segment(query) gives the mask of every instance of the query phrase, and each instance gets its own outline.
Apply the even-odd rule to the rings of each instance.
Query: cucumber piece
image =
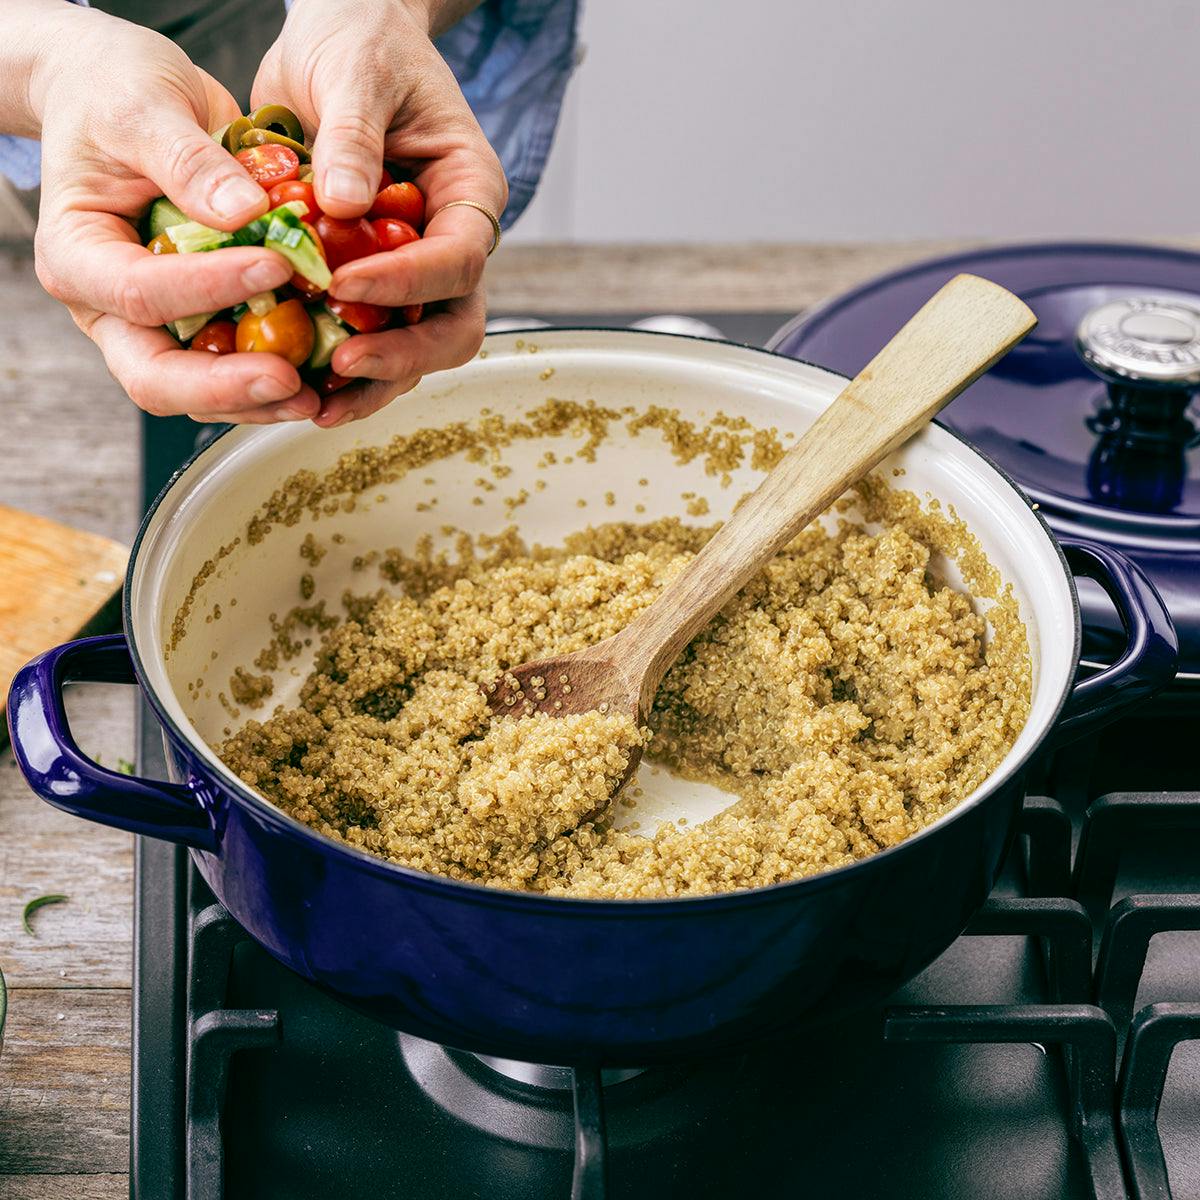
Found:
[[[186,221],[166,228],[165,233],[175,246],[178,253],[191,253],[208,251],[233,244],[234,234],[209,228],[197,222]]]
[[[289,261],[297,273],[321,290],[327,289],[332,279],[332,275],[323,257],[291,205],[305,207],[301,201],[295,201],[281,206],[272,212],[270,225],[263,243],[266,248],[276,251]]]
[[[350,333],[336,318],[322,307],[309,310],[309,315],[314,325],[314,347],[307,365],[314,369],[321,369],[329,366],[334,350],[343,342],[349,339]]]
[[[216,313],[205,313],[179,319],[167,325],[167,329],[182,343],[190,341],[200,329],[216,316]]]
[[[246,305],[250,312],[257,316],[262,317],[277,307],[277,300],[274,291],[266,291],[247,298]]]
[[[164,197],[160,197],[151,206],[147,219],[148,241],[164,232],[172,226],[188,223],[189,219],[177,206]]]
[[[286,211],[301,219],[308,213],[307,205],[302,201],[290,201],[266,213],[235,232],[232,236],[236,245],[262,245],[274,215]]]

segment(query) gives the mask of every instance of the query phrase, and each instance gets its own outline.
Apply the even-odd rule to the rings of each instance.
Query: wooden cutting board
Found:
[[[6,701],[9,686],[16,671],[37,654],[81,634],[104,632],[119,627],[119,596],[128,557],[127,548],[102,536],[73,529],[54,521],[0,505],[0,702]],[[7,721],[0,718],[0,749],[8,743]]]

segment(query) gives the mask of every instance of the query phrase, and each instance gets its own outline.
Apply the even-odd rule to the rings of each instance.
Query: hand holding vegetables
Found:
[[[158,414],[189,413],[198,419],[273,420],[312,417],[319,411],[319,399],[285,360],[263,355],[218,358],[188,353],[161,327],[164,322],[228,306],[286,282],[290,269],[278,256],[260,247],[236,248],[223,255],[151,256],[141,246],[135,223],[156,195],[166,193],[207,226],[234,230],[267,210],[266,195],[206,132],[237,116],[237,103],[166,38],[96,10],[18,0],[5,0],[6,37],[42,49],[27,65],[27,109],[8,128],[43,138],[43,182],[35,251],[38,277],[49,292],[65,304],[78,326],[97,343],[111,372],[141,407]]]
[[[375,203],[381,161],[394,162],[424,195],[427,211],[421,241],[392,252],[359,257],[335,266],[330,294],[339,300],[391,308],[443,301],[417,324],[358,335],[335,349],[333,371],[374,381],[340,391],[324,403],[318,424],[329,425],[373,412],[427,373],[457,365],[472,357],[482,340],[485,313],[481,279],[493,232],[489,219],[468,206],[442,207],[453,201],[472,200],[500,214],[508,197],[503,172],[446,64],[429,40],[474,7],[472,0],[294,0],[279,38],[265,57],[254,86],[253,104],[286,103],[316,135],[312,149],[315,197],[325,216],[345,221],[366,216]],[[339,254],[326,227],[318,226],[332,265]],[[398,218],[412,224],[400,209]]]
[[[323,427],[374,411],[425,373],[466,361],[482,338],[483,306],[479,278],[491,237],[490,221],[469,207],[438,208],[470,199],[500,213],[506,196],[502,171],[431,39],[433,9],[444,28],[471,7],[469,0],[295,0],[283,32],[260,68],[256,100],[284,100],[299,112],[309,133],[320,125],[309,205],[296,179],[287,194],[270,198],[207,132],[239,117],[233,98],[164,37],[101,12],[45,0],[5,0],[6,42],[0,49],[0,128],[43,141],[43,189],[36,252],[39,277],[101,349],[112,372],[139,405],[154,413],[187,413],[200,420],[264,422],[315,416]],[[159,194],[207,229],[233,234],[269,211],[299,200],[314,217],[311,237],[332,244],[333,277],[325,298],[342,302],[365,330],[334,346],[334,368],[371,381],[338,391],[323,404],[285,357],[239,352],[217,353],[186,352],[161,325],[194,315],[225,312],[267,291],[311,309],[316,288],[262,244],[224,243],[220,253],[145,253],[134,226]],[[394,225],[372,230],[382,250],[370,260],[343,258],[343,244],[367,221],[404,220],[412,195],[392,193],[387,211],[369,215],[385,151],[431,203],[425,238],[415,242]],[[416,305],[450,298],[413,326],[372,327],[382,307],[413,320]],[[197,344],[228,349],[231,322],[206,330]],[[255,166],[287,143],[254,133]],[[350,331],[312,316],[314,350],[322,332]],[[268,335],[284,319],[262,319]],[[327,240],[316,229],[329,219]]]
[[[317,201],[302,128],[296,116],[281,105],[270,105],[235,119],[213,135],[265,192],[268,211],[235,231],[223,231],[191,220],[165,197],[154,202],[147,219],[148,248],[156,255],[186,255],[238,246],[260,245],[285,259],[294,272],[283,288],[264,290],[228,311],[197,314],[169,323],[170,332],[193,349],[218,354],[267,352],[287,360],[323,398],[352,382],[331,368],[334,353],[355,333],[376,334],[394,322],[412,325],[422,318],[423,304],[405,305],[395,312],[387,306],[342,300],[326,294],[332,282],[331,270],[362,258],[400,249],[420,241],[419,227],[424,221],[424,198],[414,183],[396,181],[383,169],[368,217],[338,219],[322,212]]]

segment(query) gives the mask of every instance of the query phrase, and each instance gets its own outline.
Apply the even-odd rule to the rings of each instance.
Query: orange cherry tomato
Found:
[[[324,296],[324,290],[317,287],[310,281],[297,272],[289,280],[291,287],[307,301],[316,300]],[[312,238],[321,257],[325,259],[325,249],[319,234],[314,226],[307,221],[301,222]]]
[[[254,180],[267,190],[280,183],[297,179],[301,165],[297,155],[291,148],[275,143],[266,143],[259,146],[247,147],[237,152],[235,156]]]
[[[423,302],[401,306],[399,310],[406,325],[412,325],[417,323],[422,319],[423,313]]]
[[[386,307],[363,302],[351,302],[328,298],[325,306],[341,321],[359,333],[373,333],[385,327],[389,322],[392,310]]]
[[[147,248],[151,253],[156,255],[173,254],[177,253],[177,248],[165,232],[156,236],[147,244]]]
[[[270,188],[268,195],[271,208],[275,208],[286,202],[302,201],[307,207],[306,221],[314,222],[323,214],[316,200],[312,183],[295,179],[276,184]]]
[[[237,323],[236,346],[237,352],[264,352],[277,354],[296,367],[300,367],[311,355],[315,337],[312,323],[299,300],[286,300],[261,317],[248,310]]]
[[[402,219],[387,217],[374,219],[370,223],[376,234],[381,252],[395,250],[420,239],[420,235],[413,225]]]
[[[214,320],[202,327],[194,336],[189,346],[191,350],[211,352],[220,355],[233,353],[237,348],[237,327],[232,320]]]
[[[380,190],[369,212],[371,218],[395,218],[406,222],[419,229],[423,224],[425,217],[425,199],[420,190],[412,182],[390,183]]]

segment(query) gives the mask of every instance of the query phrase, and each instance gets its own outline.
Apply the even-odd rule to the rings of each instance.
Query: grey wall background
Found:
[[[1200,232],[1200,4],[1178,0],[872,0],[588,0],[583,19],[584,61],[575,75],[542,191],[512,234],[513,241],[737,241],[852,240],[964,236],[1145,236]]]

